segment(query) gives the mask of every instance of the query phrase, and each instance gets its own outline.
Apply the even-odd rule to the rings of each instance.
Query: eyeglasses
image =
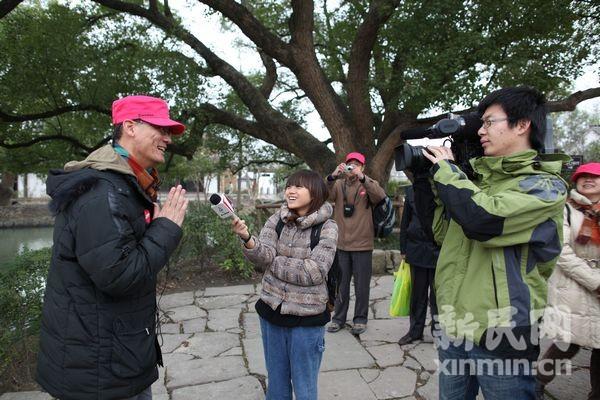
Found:
[[[492,124],[496,122],[500,122],[509,120],[509,118],[500,118],[494,119],[489,118],[485,119],[481,119],[483,128],[488,129],[490,128]]]
[[[150,126],[159,131],[161,135],[166,136],[170,136],[173,134],[172,133],[169,128],[155,125],[148,123],[142,120],[134,120],[135,123],[140,124],[144,124]]]

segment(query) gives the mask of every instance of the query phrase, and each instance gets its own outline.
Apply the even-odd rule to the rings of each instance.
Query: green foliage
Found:
[[[60,135],[73,140],[44,141],[29,147],[11,149],[2,160],[4,168],[16,172],[46,172],[50,168],[56,168],[73,159],[81,159],[93,148],[104,143],[111,135],[110,109],[113,100],[124,94],[149,94],[179,99],[172,109],[176,117],[181,110],[197,107],[202,98],[202,83],[204,79],[196,62],[175,50],[174,43],[165,40],[163,33],[138,19],[133,20],[115,12],[107,12],[89,3],[72,8],[53,1],[28,6],[24,3],[0,21],[0,110],[12,115],[37,114],[72,105],[89,104],[99,107],[102,112],[96,110],[73,113],[21,123],[0,123],[0,141],[10,145],[26,142],[50,135]],[[183,119],[192,129],[195,121]],[[194,138],[190,135],[186,135],[186,141]]]
[[[567,112],[558,114],[554,126],[554,140],[557,148],[563,152],[570,155],[583,155],[584,162],[596,162],[600,161],[600,108],[597,108],[594,112],[589,112],[577,109],[572,112]]]
[[[386,189],[386,193],[391,196],[398,197],[396,196],[404,195],[404,188],[411,185],[410,181],[407,179],[403,180],[391,180],[387,182]]]
[[[399,233],[391,233],[388,237],[382,238],[374,238],[374,245],[375,249],[388,250],[399,250],[400,248]]]
[[[232,75],[215,77],[215,69],[208,68],[198,52],[143,19],[98,6],[90,1],[71,2],[63,1],[25,2],[0,21],[0,111],[13,115],[33,114],[76,104],[95,104],[103,109],[34,120],[22,123],[0,123],[0,141],[7,144],[24,143],[49,135],[65,136],[72,140],[45,141],[29,147],[10,150],[0,161],[12,172],[44,172],[71,159],[81,158],[91,149],[106,141],[110,134],[108,112],[112,100],[124,94],[147,93],[173,99],[173,115],[187,124],[189,133],[181,139],[180,148],[195,149],[201,145],[220,156],[219,164],[235,170],[257,163],[291,162],[296,165],[301,161],[270,148],[266,156],[264,143],[253,143],[234,129],[237,125],[224,116],[213,118],[205,103],[218,107],[229,115],[256,122],[263,127],[284,116],[306,127],[306,114],[316,108],[298,87],[297,71],[279,67],[275,88],[266,100],[279,115],[273,119],[248,112],[248,98],[243,101]],[[448,110],[470,106],[493,88],[518,84],[532,84],[553,98],[565,93],[569,83],[580,74],[582,67],[598,60],[599,6],[593,1],[554,0],[484,0],[475,2],[460,0],[407,0],[401,2],[378,32],[370,59],[367,93],[375,118],[371,135],[356,142],[375,152],[385,143],[379,131],[437,108]],[[387,6],[375,1],[335,1],[317,0],[314,5],[314,23],[315,52],[326,79],[339,97],[334,99],[347,107],[348,72],[357,33],[372,5]],[[287,0],[258,0],[241,2],[264,27],[287,43],[297,40],[290,32],[291,5]],[[264,75],[264,67],[256,67],[257,55],[237,69],[251,85],[260,86]],[[201,7],[197,2],[181,2],[178,7],[173,6],[176,24],[184,19],[176,14],[187,13],[185,21]],[[223,18],[222,27],[240,32],[231,21]],[[306,162],[310,156],[291,146],[282,146],[301,155]],[[238,45],[252,48],[246,36]],[[197,37],[211,48],[210,38]],[[186,164],[182,159],[176,159],[171,166]],[[148,2],[137,0],[128,2],[147,6]],[[331,111],[319,106],[321,116]],[[217,13],[210,6],[204,15]]]
[[[177,256],[180,260],[192,258],[197,260],[201,267],[208,261],[216,264],[228,272],[245,277],[250,277],[254,266],[244,258],[239,240],[231,229],[231,221],[227,219],[221,219],[212,210],[208,204],[193,201],[189,206],[183,226],[184,234],[180,248],[180,252]],[[240,215],[247,223],[251,232],[258,233],[252,223],[253,219],[251,215]]]
[[[432,1],[411,0],[403,1],[382,30],[376,44],[371,72],[371,86],[396,96],[386,99],[387,105],[417,113],[436,107],[451,109],[457,104],[470,105],[492,89],[498,87],[519,84],[530,84],[545,92],[557,90],[566,82],[578,76],[590,55],[590,48],[598,48],[593,35],[588,34],[594,27],[579,23],[585,10],[594,6],[581,4],[576,7],[571,0],[502,0],[470,2],[459,0],[436,0]],[[340,7],[323,12],[324,29],[317,32],[318,41],[326,45],[317,47],[323,57],[323,63],[332,80],[342,80],[344,67],[350,59],[352,40],[369,7],[368,2],[343,2]]]
[[[0,272],[0,374],[15,355],[15,349],[27,351],[27,349],[20,349],[18,344],[33,335],[37,335],[39,331],[43,298],[46,280],[51,257],[51,248],[47,248],[35,251],[26,251],[11,262],[3,266]]]

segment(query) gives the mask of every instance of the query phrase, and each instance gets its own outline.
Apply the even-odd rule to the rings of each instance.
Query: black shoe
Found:
[[[340,331],[343,327],[342,325],[334,321],[333,320],[327,328],[327,331],[331,333],[334,333]]]
[[[398,342],[398,343],[400,346],[410,344],[418,340],[422,340],[423,338],[422,336],[418,338],[414,338],[409,335],[411,334],[407,334],[401,338]]]
[[[356,336],[357,336],[364,333],[365,332],[367,328],[367,324],[357,323],[355,323],[352,328],[350,333]]]

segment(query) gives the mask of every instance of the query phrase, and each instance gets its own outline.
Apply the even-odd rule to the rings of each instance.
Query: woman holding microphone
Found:
[[[260,319],[263,345],[268,377],[267,400],[291,400],[293,391],[297,400],[318,400],[317,389],[318,375],[324,349],[324,327],[331,319],[326,307],[328,299],[327,286],[327,276],[335,255],[337,239],[337,224],[331,219],[332,207],[327,201],[328,190],[321,176],[314,171],[302,170],[293,174],[288,178],[285,189],[285,202],[278,211],[269,218],[257,237],[250,233],[244,221],[236,218],[232,223],[232,228],[242,241],[244,254],[257,267],[265,270],[260,297],[255,306]]]

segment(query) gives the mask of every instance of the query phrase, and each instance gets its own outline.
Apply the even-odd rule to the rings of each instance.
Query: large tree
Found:
[[[369,174],[380,180],[387,180],[395,146],[401,142],[400,132],[405,129],[430,124],[441,116],[422,118],[436,110],[468,109],[487,92],[502,86],[524,84],[536,86],[550,97],[550,111],[572,110],[578,102],[600,95],[600,87],[568,95],[567,89],[598,48],[597,16],[599,7],[595,2],[560,0],[487,0],[474,2],[462,0],[358,0],[354,1],[270,0],[251,1],[203,0],[188,3],[184,12],[192,16],[206,10],[221,15],[225,26],[234,27],[248,40],[264,64],[263,71],[244,72],[221,57],[170,8],[168,1],[94,0],[72,8],[52,2],[46,6],[23,3],[0,21],[0,53],[8,55],[0,60],[0,145],[27,161],[27,153],[16,151],[44,145],[48,152],[35,152],[43,157],[58,159],[64,147],[85,153],[108,141],[108,112],[111,100],[118,95],[142,91],[172,98],[177,115],[192,126],[191,135],[169,148],[173,153],[191,156],[202,142],[202,134],[215,123],[262,140],[299,157],[316,170],[328,173],[347,151],[357,150],[367,154]],[[334,150],[311,134],[302,120],[303,112],[315,109],[331,137]],[[229,107],[229,97],[234,96],[243,109]],[[95,133],[81,136],[82,129]],[[27,22],[34,15],[38,24]],[[34,50],[23,55],[22,48]]]

